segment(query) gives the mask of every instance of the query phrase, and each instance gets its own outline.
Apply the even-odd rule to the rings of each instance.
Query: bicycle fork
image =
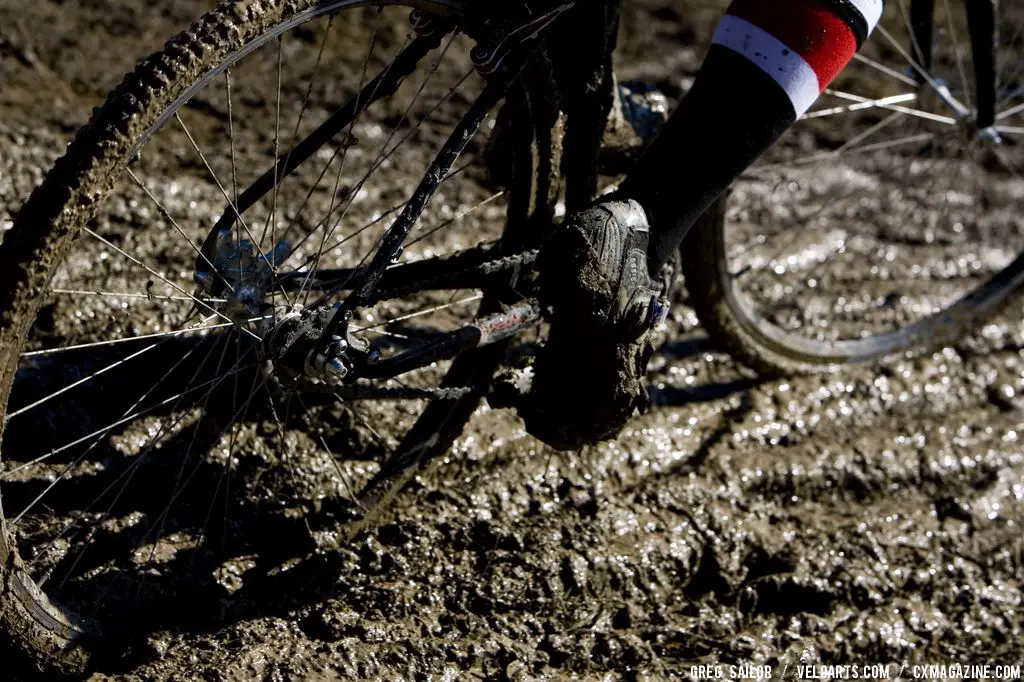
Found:
[[[979,133],[999,138],[994,129],[998,99],[998,87],[996,57],[998,46],[998,0],[964,0],[974,68],[976,110],[974,114],[974,124]],[[935,6],[934,0],[912,0],[910,8],[911,48],[919,69],[915,69],[915,78],[921,87],[931,86],[947,106],[954,111],[958,119],[968,120],[973,113],[950,92],[946,85],[933,79],[930,75],[933,66]]]

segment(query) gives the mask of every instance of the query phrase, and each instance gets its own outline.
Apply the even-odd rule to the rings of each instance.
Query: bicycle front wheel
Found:
[[[840,363],[861,362],[952,342],[997,311],[1024,278],[1024,220],[1020,210],[1024,194],[1024,65],[1021,49],[1024,12],[1003,2],[994,27],[995,45],[986,44],[986,31],[976,31],[973,51],[965,3],[889,3],[881,23],[855,60],[784,138],[738,180],[690,233],[683,253],[688,286],[702,323],[718,341],[751,367],[766,372],[812,371]],[[976,123],[985,116],[987,99],[995,102],[995,124],[981,131]],[[995,73],[994,87],[985,73]]]

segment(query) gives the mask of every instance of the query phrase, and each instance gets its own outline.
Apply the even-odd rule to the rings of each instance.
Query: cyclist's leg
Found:
[[[637,200],[648,214],[652,230],[650,254],[652,272],[671,257],[694,222],[746,167],[771,145],[804,113],[849,61],[877,23],[882,11],[882,0],[735,0],[718,26],[705,61],[690,91],[620,189],[620,196]]]
[[[572,215],[541,254],[540,265],[544,295],[554,312],[548,341],[537,358],[533,388],[528,402],[520,410],[531,433],[557,448],[568,449],[616,435],[646,395],[643,381],[651,351],[649,331],[666,305],[658,296],[663,287],[648,274],[660,275],[692,224],[729,184],[797,119],[848,62],[881,16],[882,0],[735,0],[714,34],[714,42],[692,89],[615,197]]]

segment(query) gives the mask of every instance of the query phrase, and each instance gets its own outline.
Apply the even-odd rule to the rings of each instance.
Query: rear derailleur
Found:
[[[294,384],[302,381],[315,380],[326,383],[350,383],[360,376],[360,370],[366,367],[379,357],[379,351],[372,349],[368,342],[355,336],[348,327],[347,321],[324,344],[322,340],[339,306],[320,306],[284,316],[264,339],[264,348],[266,356],[280,372],[282,378]]]

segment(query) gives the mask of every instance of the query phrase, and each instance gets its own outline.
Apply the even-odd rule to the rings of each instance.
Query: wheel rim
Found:
[[[972,62],[961,3],[937,2],[933,69],[925,71],[907,48],[909,2],[891,2],[876,33],[855,60],[784,139],[735,184],[724,221],[724,280],[732,307],[766,345],[813,362],[864,359],[907,349],[926,341],[941,341],[944,328],[961,329],[963,320],[993,309],[1011,286],[989,279],[1020,269],[1012,262],[1024,245],[1024,226],[1019,218],[1023,140],[1009,123],[1022,116],[1019,53],[1022,18],[1005,12],[1000,25],[998,129],[1004,142],[993,146],[958,123],[956,112],[931,87],[945,77],[954,98],[970,110],[974,105]]]
[[[348,514],[351,496],[414,421],[426,401],[403,399],[369,413],[343,401],[273,391],[262,370],[259,321],[227,310],[222,299],[196,289],[190,278],[197,247],[219,213],[294,140],[307,132],[412,39],[402,8],[371,2],[336,2],[318,6],[241,49],[170,106],[130,154],[139,157],[54,278],[48,301],[30,336],[12,394],[0,478],[6,520],[30,577],[54,598],[120,633],[138,627],[139,600],[157,599],[164,613],[147,625],[156,628],[187,615],[172,608],[188,592],[231,599],[251,576],[289,568],[288,559],[274,567],[252,557],[259,538],[239,531],[259,517],[266,533],[287,538],[283,554],[299,555],[330,541],[330,527]],[[469,39],[454,34],[433,53],[431,66],[354,122],[348,144],[333,144],[243,215],[232,239],[261,243],[256,262],[284,237],[292,243],[287,257],[301,276],[319,267],[353,268],[369,253],[435,150],[481,84],[468,64]],[[425,258],[498,238],[504,210],[502,194],[484,187],[479,144],[468,151],[406,243],[404,261]],[[362,336],[392,339],[385,351],[471,319],[481,291],[461,290],[382,302],[353,321]],[[264,301],[274,319],[318,293],[309,276],[297,291],[269,293]],[[390,386],[437,386],[448,364],[439,363]],[[311,64],[314,75],[304,82],[282,83],[281,71]],[[287,520],[308,515],[310,504],[321,510],[322,529]],[[320,71],[325,54],[349,79],[327,79]],[[338,57],[331,49],[365,30],[363,43]],[[271,113],[262,127],[241,119],[242,109]],[[364,170],[376,167],[373,181],[359,182]],[[47,425],[52,432],[46,440],[37,436]]]

